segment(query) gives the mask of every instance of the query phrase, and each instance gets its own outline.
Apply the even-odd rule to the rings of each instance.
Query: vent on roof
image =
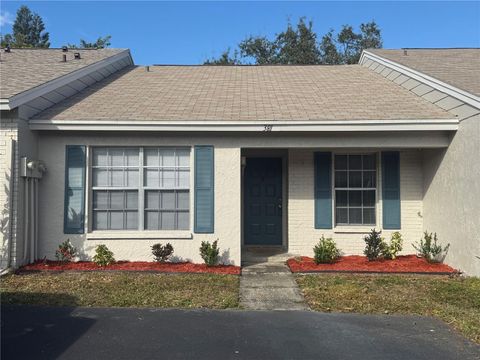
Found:
[[[67,60],[67,56],[68,55],[64,54],[62,56],[62,62],[66,62]]]
[[[64,52],[68,52],[68,47],[66,46],[62,46],[62,51]]]
[[[403,55],[405,56],[409,55],[408,54],[407,50],[405,49],[404,48]]]
[[[146,72],[150,72],[150,66],[145,66],[145,70]]]
[[[8,43],[5,47],[4,51],[8,53],[12,52],[11,51],[10,45]]]
[[[81,56],[79,52],[75,52],[74,55],[74,59],[77,59],[75,60],[81,59]]]

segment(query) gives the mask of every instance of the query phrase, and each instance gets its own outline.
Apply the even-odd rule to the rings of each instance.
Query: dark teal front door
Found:
[[[247,158],[244,176],[244,238],[245,245],[282,245],[282,158]]]

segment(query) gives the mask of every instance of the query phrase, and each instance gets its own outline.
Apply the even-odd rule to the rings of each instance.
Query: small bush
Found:
[[[383,248],[382,254],[384,258],[389,259],[391,260],[396,259],[398,253],[402,250],[403,246],[403,240],[401,235],[400,232],[394,232],[391,237],[390,243],[385,245],[384,250]]]
[[[374,229],[372,229],[368,236],[364,236],[364,240],[366,244],[366,247],[364,251],[365,256],[367,257],[369,261],[377,260],[384,251],[385,245],[384,239],[380,236],[381,232],[378,232]]]
[[[335,242],[332,238],[326,238],[322,235],[318,244],[313,248],[314,254],[314,260],[316,264],[327,263],[331,263],[335,262],[338,258],[340,254]]]
[[[162,262],[162,263],[168,260],[168,258],[172,255],[174,251],[173,246],[169,243],[165,244],[167,245],[163,245],[160,243],[156,243],[158,244],[155,244],[151,247],[153,256],[154,256],[156,262]]]
[[[436,233],[432,234],[425,231],[424,236],[419,243],[412,244],[415,249],[416,249],[420,256],[424,257],[428,262],[442,262],[449,248],[450,244],[448,244],[444,247],[438,244],[437,245],[438,238]],[[442,252],[444,254],[442,257]]]
[[[69,239],[67,239],[67,240],[59,245],[58,248],[55,253],[55,256],[58,261],[67,262],[69,262],[73,260],[77,253],[77,252],[76,248],[72,245]]]
[[[207,241],[202,241],[200,249],[200,254],[202,258],[207,266],[214,266],[218,263],[219,251],[218,244],[218,240],[216,240],[211,244]]]
[[[93,258],[93,262],[99,266],[107,266],[115,262],[115,260],[113,256],[113,252],[109,250],[107,246],[102,244],[103,245],[97,245],[96,249],[95,250],[96,255]]]

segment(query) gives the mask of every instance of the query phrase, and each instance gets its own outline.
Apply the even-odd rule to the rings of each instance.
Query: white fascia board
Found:
[[[7,99],[0,99],[0,110],[11,110],[11,109],[9,105],[9,100]]]
[[[457,118],[451,119],[375,120],[351,120],[297,121],[247,121],[239,122],[211,121],[132,121],[100,120],[96,121],[86,120],[67,121],[63,120],[30,120],[29,125],[32,130],[114,131],[179,131],[233,132],[290,132],[313,131],[339,132],[358,131],[454,131],[458,129],[459,122]]]
[[[117,54],[84,67],[40,85],[16,95],[13,96],[8,99],[8,109],[12,109],[17,107],[43,95],[72,82],[113,63],[121,59],[126,58],[133,64],[129,49],[127,49]],[[3,110],[3,102],[1,105]]]
[[[467,104],[480,109],[480,97],[463,90],[430,76],[393,61],[384,58],[364,50],[361,55],[359,62],[361,64],[367,59],[372,60],[389,68],[397,71],[407,76],[431,87],[437,90],[447,94],[460,100]]]

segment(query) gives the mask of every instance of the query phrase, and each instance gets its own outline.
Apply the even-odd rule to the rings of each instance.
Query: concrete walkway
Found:
[[[240,306],[245,309],[252,310],[308,310],[301,292],[285,262],[290,256],[285,253],[275,252],[259,249],[255,251],[249,251],[242,254],[243,262],[242,275],[240,279]]]

